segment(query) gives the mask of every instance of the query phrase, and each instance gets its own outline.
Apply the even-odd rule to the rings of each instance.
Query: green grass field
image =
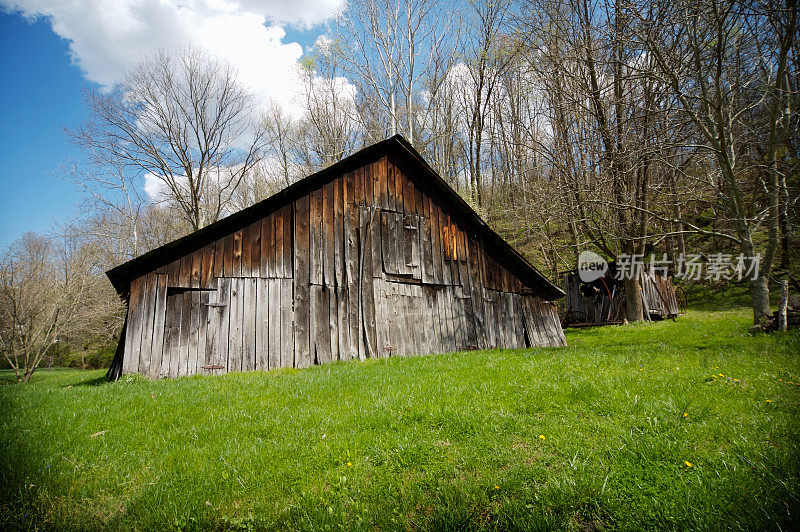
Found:
[[[363,529],[755,529],[790,529],[800,525],[800,341],[799,333],[749,336],[750,311],[740,309],[717,312],[693,311],[675,321],[567,332],[569,348],[459,353],[413,358],[331,364],[310,369],[151,381],[137,377],[106,384],[102,371],[51,370],[38,373],[30,385],[1,384],[0,528]]]

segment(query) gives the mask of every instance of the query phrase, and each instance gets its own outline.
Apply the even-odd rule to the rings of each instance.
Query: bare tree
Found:
[[[302,62],[300,74],[304,84],[303,91],[305,114],[298,125],[296,153],[307,174],[328,166],[340,160],[353,151],[358,143],[360,136],[353,92],[354,87],[346,80],[341,63],[345,54],[340,50],[338,41],[318,43],[314,51],[306,56]]]
[[[48,351],[55,345],[67,324],[81,305],[86,285],[86,276],[75,271],[75,265],[60,259],[56,245],[51,239],[28,232],[20,239],[11,244],[0,258],[0,351],[15,372],[18,382],[28,382],[41,363]]]
[[[746,261],[747,269],[756,273],[749,280],[755,324],[770,314],[769,279],[778,245],[782,190],[782,178],[777,162],[777,151],[786,139],[792,112],[787,106],[789,99],[787,70],[797,28],[797,0],[786,0],[784,5],[733,0],[705,0],[701,2],[676,2],[659,10],[647,11],[641,7],[638,13],[643,22],[639,37],[653,57],[661,83],[670,88],[681,111],[697,128],[704,148],[716,162],[719,177],[715,186],[732,229],[718,235],[737,244]],[[766,139],[763,163],[747,164],[753,160],[745,155],[759,139]],[[758,265],[758,233],[764,224],[767,230],[763,259]],[[753,196],[748,189],[766,190],[765,201]],[[752,175],[764,175],[760,183],[752,184]],[[762,120],[749,120],[753,113],[761,115]]]
[[[387,125],[389,130],[366,130],[368,139],[377,140],[402,130],[412,143],[416,141],[417,99],[419,86],[442,42],[442,36],[437,33],[439,24],[446,21],[433,0],[357,0],[350,5],[345,21],[346,34],[342,40],[346,68],[362,97],[370,97],[372,111],[382,113],[386,120],[377,119],[364,121],[376,127]]]
[[[112,161],[139,179],[148,175],[160,182],[164,201],[175,205],[194,231],[217,220],[247,173],[259,162],[265,139],[263,125],[255,119],[255,101],[253,96],[239,84],[231,67],[195,49],[186,48],[174,56],[163,52],[145,60],[126,75],[122,83],[109,93],[94,91],[86,93],[86,102],[90,115],[90,122],[68,133],[74,142],[86,150],[95,161]]]
[[[466,37],[463,56],[468,76],[462,88],[464,119],[466,123],[470,187],[474,201],[481,207],[483,200],[483,145],[486,126],[496,89],[509,65],[513,62],[520,49],[519,41],[506,31],[510,2],[502,0],[480,0],[471,3],[472,11],[469,21],[470,28]]]

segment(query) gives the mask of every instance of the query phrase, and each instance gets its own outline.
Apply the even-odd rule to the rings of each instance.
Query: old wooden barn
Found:
[[[110,270],[107,276],[128,305],[126,324],[109,377],[136,372],[156,377],[308,366],[329,361],[446,352],[472,348],[558,346],[566,344],[553,301],[564,294],[491,229],[446,182],[441,179],[404,138],[397,136],[373,145],[251,207]]]

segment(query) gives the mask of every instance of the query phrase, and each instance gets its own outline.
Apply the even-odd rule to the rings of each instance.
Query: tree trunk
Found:
[[[761,276],[757,279],[749,281],[749,291],[753,302],[754,324],[761,325],[763,320],[770,316],[770,307],[768,281],[766,277]]]
[[[778,331],[787,331],[787,317],[788,295],[788,280],[783,280],[781,284],[781,293],[779,306],[778,311]]]
[[[623,281],[625,292],[626,317],[629,322],[644,321],[644,312],[642,296],[642,287],[637,279],[626,276]]]

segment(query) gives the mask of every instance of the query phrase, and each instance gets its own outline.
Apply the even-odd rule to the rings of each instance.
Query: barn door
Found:
[[[207,363],[206,332],[208,328],[209,304],[215,297],[217,290],[205,289],[168,287],[166,291],[163,344],[160,374],[172,377],[183,376],[203,372]]]

